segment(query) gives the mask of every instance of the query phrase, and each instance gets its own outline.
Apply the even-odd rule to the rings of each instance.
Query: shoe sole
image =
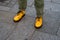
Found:
[[[37,29],[43,28],[42,27],[43,25],[42,25],[39,27],[33,26]]]
[[[22,18],[17,21],[13,20],[15,22],[19,22],[25,15],[25,14],[21,17]]]

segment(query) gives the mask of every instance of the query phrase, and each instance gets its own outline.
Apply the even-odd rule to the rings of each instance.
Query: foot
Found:
[[[18,15],[15,15],[13,19],[15,21],[13,22],[18,22],[19,21],[24,17],[25,13],[25,11],[20,11],[16,14]]]
[[[42,16],[38,17],[36,17],[35,28],[41,28],[42,26]]]

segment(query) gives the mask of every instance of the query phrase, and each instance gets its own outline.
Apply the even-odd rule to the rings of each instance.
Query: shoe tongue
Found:
[[[36,19],[39,21],[39,18]]]

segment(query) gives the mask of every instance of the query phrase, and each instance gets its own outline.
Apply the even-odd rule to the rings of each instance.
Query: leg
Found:
[[[43,19],[42,15],[43,17],[43,12],[44,4],[44,0],[35,0],[35,5],[37,17],[36,18],[35,27],[37,28],[41,28],[42,26],[42,17]]]
[[[19,21],[23,18],[25,14],[25,10],[27,5],[27,0],[18,0],[19,6],[19,10],[17,14],[14,18],[14,20],[13,18],[14,22],[18,22]]]
[[[27,6],[27,0],[18,0],[19,8],[19,10],[25,10]]]
[[[43,16],[43,12],[44,4],[44,0],[35,0],[35,5],[37,17]]]

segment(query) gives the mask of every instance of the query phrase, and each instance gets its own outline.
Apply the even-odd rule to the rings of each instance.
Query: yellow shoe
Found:
[[[25,11],[20,11],[16,14],[18,15],[15,15],[14,19],[13,17],[14,22],[17,22],[22,19],[25,15]]]
[[[35,28],[41,28],[42,26],[42,15],[41,17],[37,17],[36,20],[35,24]]]

